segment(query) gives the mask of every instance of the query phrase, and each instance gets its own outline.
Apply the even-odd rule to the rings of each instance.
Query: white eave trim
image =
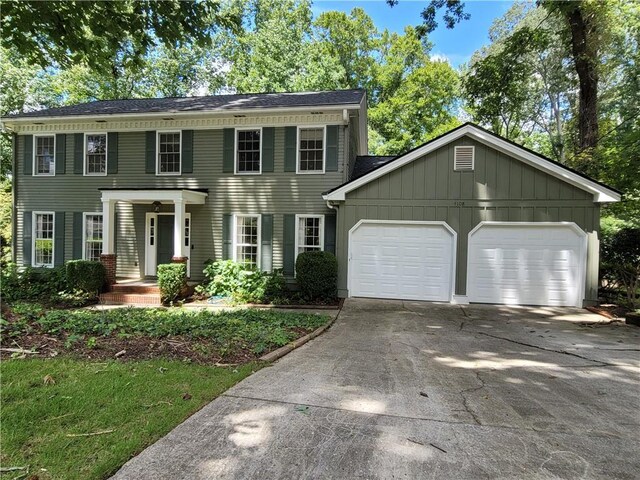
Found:
[[[118,201],[136,203],[153,203],[154,201],[167,202],[183,202],[187,204],[204,204],[208,194],[203,192],[189,190],[177,189],[156,190],[152,189],[146,190],[102,190],[101,202],[112,201]]]
[[[323,196],[323,200],[334,201],[344,201],[347,193],[352,191],[405,165],[441,147],[466,135],[476,140],[523,162],[529,165],[586,191],[594,195],[594,202],[601,203],[619,202],[622,196],[614,191],[573,172],[561,166],[548,161],[522,148],[484,131],[472,125],[466,125],[406,154],[399,157],[395,160]]]

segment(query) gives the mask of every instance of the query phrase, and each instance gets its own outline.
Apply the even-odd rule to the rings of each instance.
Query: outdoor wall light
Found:
[[[160,201],[155,201],[151,204],[154,206],[154,212],[157,213],[160,211],[161,203]]]

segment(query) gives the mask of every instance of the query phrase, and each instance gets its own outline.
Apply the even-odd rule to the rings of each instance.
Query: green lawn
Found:
[[[111,475],[127,460],[158,439],[214,398],[260,367],[254,363],[225,368],[161,360],[126,362],[110,361],[101,363],[64,358],[43,359],[4,360],[0,366],[2,378],[1,441],[1,467],[29,466],[29,473],[39,479],[100,479]],[[18,477],[27,471],[14,471],[0,475],[3,480]],[[107,430],[114,432],[99,435],[73,437],[69,436]]]

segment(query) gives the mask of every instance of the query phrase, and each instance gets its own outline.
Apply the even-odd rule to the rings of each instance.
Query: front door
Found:
[[[174,253],[174,215],[159,215],[157,218],[158,225],[157,238],[157,265],[170,263]]]

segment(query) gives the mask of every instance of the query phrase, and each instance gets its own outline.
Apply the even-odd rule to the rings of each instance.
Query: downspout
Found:
[[[329,209],[336,210],[337,213],[337,207],[336,207],[333,205],[332,205],[330,200],[326,200],[326,204]]]
[[[11,243],[11,259],[14,264],[17,258],[17,175],[17,147],[18,141],[17,134],[14,130],[12,134],[12,148],[13,152],[12,159],[12,176],[11,180],[12,188],[12,206],[11,217],[12,225],[11,230],[12,234]]]

